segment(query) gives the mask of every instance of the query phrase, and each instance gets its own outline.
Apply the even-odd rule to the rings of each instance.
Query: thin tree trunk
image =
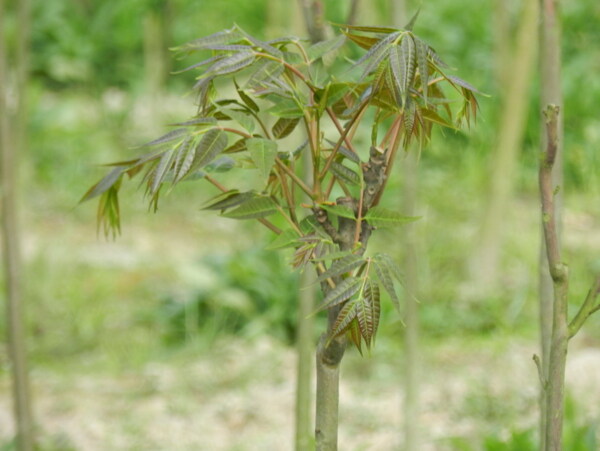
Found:
[[[418,275],[415,224],[407,224],[402,233],[402,246],[405,257],[403,263],[403,270],[405,277],[405,283],[404,287],[407,295],[405,314],[405,326],[404,387],[403,422],[404,444],[403,449],[407,451],[415,451],[419,449],[419,347],[418,340],[419,326],[417,297],[418,289]],[[414,216],[416,209],[418,154],[413,151],[408,153],[403,162],[403,209],[406,215]],[[394,27],[402,27],[406,21],[406,0],[390,0],[389,5]]]
[[[550,104],[545,110],[547,131],[547,149],[540,164],[539,177],[539,186],[542,203],[542,220],[546,250],[546,256],[553,284],[554,298],[553,303],[552,326],[547,380],[543,378],[546,391],[546,410],[544,450],[549,451],[562,451],[562,435],[565,370],[569,335],[568,318],[568,268],[561,260],[554,200],[554,186],[552,174],[557,152],[559,107]]]
[[[484,215],[478,248],[471,263],[473,286],[477,292],[488,289],[498,283],[500,252],[503,236],[504,225],[514,180],[510,175],[514,174],[518,152],[522,140],[525,127],[525,119],[529,106],[529,91],[537,47],[538,0],[524,0],[521,22],[516,42],[516,53],[512,71],[508,83],[508,90],[500,125],[497,147],[492,158],[493,175]]]
[[[6,52],[4,36],[4,1],[0,0],[0,141],[1,189],[0,200],[2,212],[2,239],[6,294],[6,308],[7,338],[12,374],[12,386],[17,438],[17,447],[19,451],[33,451],[34,444],[33,425],[27,364],[21,293],[21,275],[19,230],[16,200],[16,187],[18,170],[16,140],[22,125],[18,123],[13,128],[9,122],[10,111],[7,102],[7,93]],[[19,19],[25,22],[25,30],[20,31],[27,34],[27,25],[28,3],[19,3]],[[17,88],[18,103],[23,104],[23,96],[25,92],[25,86],[19,82]],[[26,46],[18,49],[19,64],[25,64]],[[26,72],[26,66],[19,66],[17,75],[24,76]],[[17,108],[14,117],[21,118]]]
[[[403,251],[405,255],[403,267],[405,278],[405,289],[407,296],[405,311],[405,356],[404,361],[405,369],[404,392],[404,425],[405,442],[404,450],[409,451],[415,451],[419,449],[419,384],[420,373],[418,336],[419,332],[419,323],[417,298],[418,288],[418,269],[415,228],[417,224],[407,224],[403,232]],[[415,151],[409,153],[405,160],[403,175],[404,180],[403,191],[403,209],[408,216],[414,216],[416,211],[418,155]]]
[[[326,29],[324,4],[322,0],[299,0],[305,22],[311,41],[315,43],[326,39]]]
[[[509,7],[511,2],[508,0],[495,0],[494,9],[494,13],[492,18],[494,34],[494,64],[495,80],[499,94],[502,98],[504,91],[508,85],[507,80],[509,75],[511,46],[510,21],[510,14]]]
[[[355,24],[358,13],[359,12],[360,0],[350,0],[350,7],[346,21],[346,24],[352,25]]]
[[[541,105],[553,104],[562,109],[562,93],[560,82],[561,57],[560,52],[560,18],[558,14],[556,0],[541,0],[540,68],[541,72]],[[539,305],[541,356],[543,375],[546,380],[549,376],[550,346],[553,318],[553,285],[549,270],[544,237],[541,241],[539,259]],[[557,119],[557,154],[552,175],[554,186],[562,186],[563,180],[563,116],[559,115]],[[545,440],[546,402],[543,390],[540,397],[540,438],[543,450]],[[561,188],[555,195],[554,199],[556,212],[557,230],[557,239],[560,240],[560,236],[563,196]],[[547,142],[545,130],[545,119],[542,118],[541,148],[543,152],[547,147]]]

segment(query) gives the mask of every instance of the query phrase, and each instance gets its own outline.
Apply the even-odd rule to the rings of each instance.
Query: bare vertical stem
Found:
[[[17,430],[17,446],[19,451],[31,451],[34,446],[33,421],[31,409],[29,382],[27,366],[23,310],[22,312],[20,244],[16,196],[17,175],[18,171],[17,156],[19,149],[15,147],[20,139],[12,131],[21,130],[22,122],[13,127],[9,123],[10,112],[6,100],[7,79],[6,72],[6,53],[3,28],[0,28],[0,171],[1,178],[0,201],[2,213],[2,241],[6,291],[7,339],[12,372],[14,410]],[[28,13],[28,2],[19,3],[21,21]],[[4,1],[0,0],[0,27],[4,22]],[[19,104],[23,104],[24,85],[19,84]],[[27,69],[21,66],[17,69],[19,75],[24,76]],[[19,64],[25,64],[25,53],[19,56]],[[23,119],[16,108],[15,118]],[[20,48],[18,53],[25,52],[26,48]]]
[[[541,105],[547,105],[552,104],[562,108],[562,91],[560,85],[560,70],[561,66],[560,43],[560,36],[561,32],[556,0],[541,0],[540,56],[541,82]],[[542,369],[545,380],[549,377],[550,346],[553,318],[553,285],[546,255],[545,240],[542,236],[539,257],[539,313]],[[557,119],[557,131],[556,155],[552,174],[552,178],[554,186],[562,186],[563,174],[563,121],[561,115]],[[545,393],[542,392],[540,402],[540,440],[543,450],[545,439],[546,420],[545,405]],[[554,202],[557,220],[557,240],[560,240],[562,201],[562,189],[554,197]],[[541,149],[545,151],[547,146],[545,118],[542,118]]]
[[[539,186],[542,204],[542,220],[547,258],[554,289],[553,317],[549,361],[549,369],[546,387],[545,451],[562,451],[562,430],[564,405],[564,381],[568,341],[569,337],[568,324],[568,268],[561,260],[554,200],[554,189],[552,177],[552,172],[556,158],[558,147],[558,120],[559,108],[555,105],[549,105],[545,110],[547,133],[547,148],[541,161],[539,173]]]

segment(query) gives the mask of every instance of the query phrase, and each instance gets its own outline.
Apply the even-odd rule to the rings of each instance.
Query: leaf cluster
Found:
[[[124,178],[139,176],[152,208],[157,209],[161,193],[184,181],[206,180],[221,191],[203,206],[231,219],[257,219],[278,235],[271,248],[294,247],[293,266],[316,265],[322,282],[329,286],[322,309],[340,308],[331,337],[347,332],[359,349],[362,339],[369,347],[377,331],[381,285],[398,307],[399,301],[392,282],[401,280],[389,257],[363,257],[371,232],[377,228],[400,225],[414,219],[378,206],[399,148],[406,150],[415,138],[423,145],[429,138],[434,124],[451,129],[477,116],[476,88],[447,72],[447,67],[434,49],[412,32],[412,22],[404,29],[340,25],[340,34],[330,40],[311,45],[295,36],[266,41],[258,40],[237,26],[188,43],[176,49],[180,56],[201,55],[201,59],[184,70],[197,72],[194,90],[197,106],[196,114],[189,120],[173,125],[173,130],[141,147],[146,152],[134,159],[112,163],[110,172],[84,195],[82,200],[100,197],[98,224],[109,234],[119,233],[118,194]],[[234,169],[251,171],[256,187],[250,190],[229,189],[218,181],[218,173]],[[344,51],[345,45],[357,45],[367,51],[358,61],[349,63],[343,76],[335,76],[329,65]],[[366,117],[371,117],[371,145],[368,153],[354,146],[354,134]],[[298,159],[309,153],[313,178],[308,183],[299,174]],[[452,88],[460,98],[458,109],[444,92]],[[283,220],[289,227],[283,230],[274,224]],[[301,146],[290,146],[294,135]],[[333,198],[337,188],[345,197]]]

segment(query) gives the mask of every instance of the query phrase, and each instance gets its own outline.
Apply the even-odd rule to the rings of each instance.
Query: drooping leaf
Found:
[[[341,335],[349,328],[350,324],[355,317],[356,319],[357,308],[357,300],[351,300],[346,303],[339,312],[332,329],[330,338],[334,338]]]
[[[355,317],[348,327],[348,334],[351,340],[361,355],[362,357],[362,337],[358,321]]]
[[[427,104],[428,94],[429,68],[429,62],[427,56],[428,51],[428,47],[426,43],[419,39],[415,37],[414,39],[416,51],[417,63],[419,70],[420,77],[423,96],[426,105]]]
[[[354,277],[349,277],[340,282],[336,287],[329,292],[323,301],[322,305],[318,309],[317,311],[321,311],[342,303],[356,294],[360,290],[362,283],[362,279]]]
[[[206,202],[206,204],[200,209],[205,210],[223,210],[235,207],[248,200],[257,196],[257,195],[254,191],[246,192],[240,192],[236,188],[219,194]]]
[[[234,79],[234,84],[236,88],[238,94],[243,103],[252,111],[256,113],[260,111],[259,107],[258,106],[251,97],[246,94],[243,89],[242,90]]]
[[[358,299],[356,306],[356,315],[361,333],[362,337],[363,337],[368,348],[370,347],[374,326],[372,314],[372,310],[370,306],[363,297]]]
[[[85,202],[83,201],[89,200],[102,194],[112,187],[116,183],[119,181],[123,173],[124,169],[123,167],[116,167],[109,172],[106,176],[88,190],[81,198],[80,202]]]
[[[206,172],[213,173],[221,173],[226,172],[230,170],[235,167],[235,162],[232,158],[225,156],[221,156],[207,165],[205,167]]]
[[[273,136],[277,139],[281,139],[284,138],[293,132],[300,120],[300,118],[288,118],[280,117],[273,126],[272,129]]]
[[[378,206],[370,208],[364,218],[371,225],[375,227],[392,227],[401,225],[418,220],[420,217],[405,216],[394,211]]]
[[[329,278],[331,278],[345,274],[362,265],[365,261],[363,257],[355,254],[350,254],[350,255],[334,261],[330,267],[323,273],[319,275],[318,281],[321,282]]]
[[[404,284],[404,278],[400,269],[398,265],[388,254],[382,253],[377,253],[374,257],[376,262],[377,262],[384,266],[395,279],[402,284]]]
[[[368,278],[363,291],[363,298],[368,304],[371,310],[371,315],[373,322],[373,333],[372,331],[373,339],[376,335],[379,324],[381,310],[380,301],[380,291],[379,286],[375,282]]]
[[[395,32],[383,39],[382,39],[376,44],[360,59],[355,63],[355,67],[357,67],[366,62],[366,66],[360,78],[362,80],[379,67],[380,63],[388,56],[393,42],[400,36],[401,32]]]
[[[344,182],[354,185],[358,185],[360,182],[360,176],[356,172],[349,168],[341,164],[336,162],[332,162],[330,166],[330,171],[338,178]]]
[[[482,94],[481,92],[477,90],[474,86],[458,77],[451,75],[446,75],[445,79],[447,79],[453,84],[457,85],[470,91],[475,93]]]
[[[394,284],[393,278],[388,267],[380,261],[376,260],[372,263],[379,280],[390,297],[391,301],[399,312],[400,310],[400,301],[397,294]]]
[[[274,164],[277,153],[277,143],[274,141],[261,138],[250,138],[246,140],[246,144],[252,159],[256,165],[263,179],[267,179]]]
[[[238,207],[233,210],[228,211],[222,214],[222,216],[234,219],[253,219],[264,218],[277,212],[276,205],[272,198],[264,196],[256,196],[248,199],[241,203]]]
[[[212,161],[227,145],[227,136],[222,130],[214,128],[206,132],[198,144],[196,148],[195,158],[193,164],[193,169],[197,169],[201,168]]]
[[[213,63],[225,57],[225,55],[221,54],[220,54],[194,64],[187,67],[181,70],[173,72],[175,74],[179,74],[190,70],[208,65]]]
[[[156,194],[160,186],[163,182],[168,170],[170,169],[176,155],[176,149],[172,148],[164,152],[164,153],[152,174],[152,177],[150,189],[150,193],[153,197]]]
[[[242,31],[244,37],[256,47],[261,50],[271,55],[281,58],[283,57],[283,52],[269,43],[269,42],[262,41],[245,32]]]
[[[323,204],[319,206],[328,212],[338,216],[350,219],[356,219],[356,215],[352,209],[346,206],[342,205],[333,205]]]
[[[456,127],[445,119],[437,114],[435,111],[429,109],[423,108],[419,110],[421,114],[424,119],[452,129],[456,129]]]

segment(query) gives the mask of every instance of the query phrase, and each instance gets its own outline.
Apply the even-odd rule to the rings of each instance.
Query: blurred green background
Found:
[[[248,450],[291,449],[293,429],[294,349],[298,278],[288,265],[290,255],[262,250],[272,237],[255,223],[234,223],[198,209],[214,191],[200,180],[167,195],[157,214],[148,213],[140,191],[128,186],[122,199],[123,235],[112,243],[96,235],[94,203],[77,205],[82,194],[104,171],[97,165],[135,155],[135,146],[163,133],[167,124],[193,115],[192,74],[168,75],[190,63],[173,59],[166,49],[235,24],[260,37],[305,33],[295,0],[49,0],[33,4],[28,153],[21,156],[21,215],[25,268],[25,294],[35,408],[44,450],[165,449]],[[484,294],[470,294],[468,262],[476,246],[491,173],[490,156],[496,144],[502,94],[494,80],[493,1],[433,0],[423,2],[415,32],[433,45],[458,74],[490,96],[481,98],[479,123],[463,133],[436,133],[421,157],[419,172],[417,241],[421,287],[419,309],[421,333],[423,449],[498,450],[534,449],[538,379],[530,356],[537,351],[537,266],[539,239],[537,176],[540,130],[538,73],[529,90],[530,109],[515,174],[505,174],[516,182],[510,211],[504,218],[500,284]],[[565,117],[565,178],[564,245],[572,276],[572,300],[581,300],[600,265],[600,118],[597,111],[600,98],[600,4],[596,0],[562,1]],[[343,364],[340,449],[397,449],[402,400],[403,330],[401,318],[387,305],[376,349],[363,359],[352,349]],[[567,381],[570,399],[565,436],[570,450],[596,449],[593,435],[600,422],[600,385],[589,375],[600,372],[600,315],[589,322],[571,350]],[[7,354],[4,346],[0,350],[0,449],[10,449],[11,426]],[[389,24],[389,1],[362,1],[358,24]],[[384,249],[402,259],[401,230],[376,234],[372,241],[373,251]],[[343,23],[350,2],[325,0],[327,19]],[[400,170],[391,183],[386,202],[402,210]],[[16,16],[9,14],[5,24],[9,42],[17,36]],[[512,29],[517,29],[521,1],[509,2]],[[417,1],[408,2],[409,12],[417,10]],[[324,326],[319,317],[314,340]]]

